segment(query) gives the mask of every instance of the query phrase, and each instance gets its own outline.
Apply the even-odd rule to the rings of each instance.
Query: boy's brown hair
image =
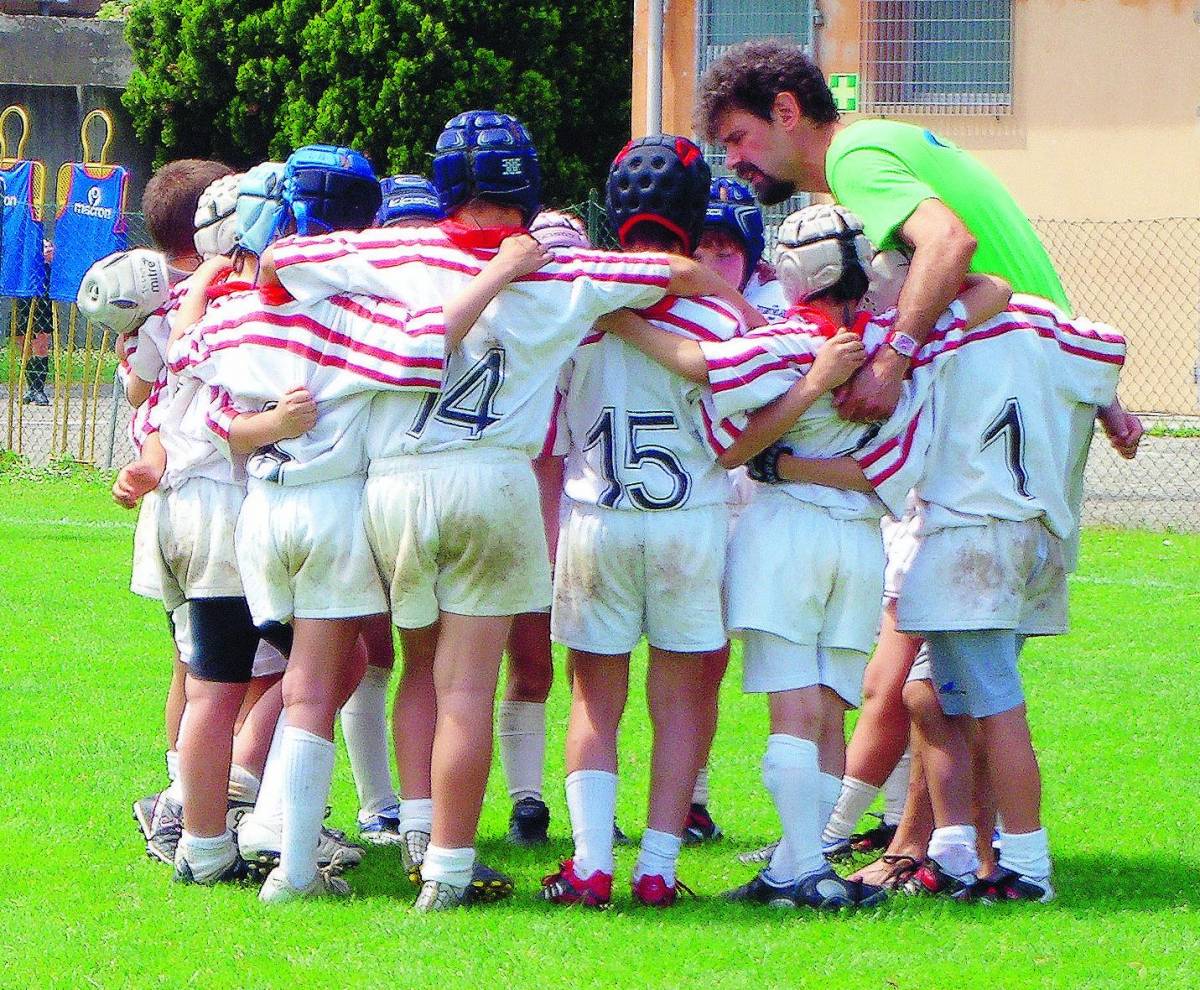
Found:
[[[210,184],[219,178],[233,174],[234,170],[221,162],[198,159],[182,159],[167,163],[155,172],[147,184],[143,197],[143,211],[148,232],[155,246],[170,257],[194,254],[195,214],[199,197]]]

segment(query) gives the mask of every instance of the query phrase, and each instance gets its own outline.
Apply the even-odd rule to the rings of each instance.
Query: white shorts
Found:
[[[366,537],[362,516],[363,477],[357,476],[297,486],[283,486],[251,478],[237,526],[236,547],[245,593],[255,623],[260,626],[269,621],[288,623],[293,617],[305,619],[338,619],[386,613],[386,598]]]
[[[157,490],[152,490],[143,496],[140,505],[134,534],[132,568],[130,590],[139,596],[158,600],[162,599],[161,579],[157,539],[158,507],[161,500]]]
[[[879,524],[875,519],[836,519],[825,510],[779,491],[767,490],[760,492],[740,518],[730,544],[725,579],[728,627],[732,634],[742,630],[761,630],[801,645],[848,649],[865,654],[871,652],[881,620],[884,560]]]
[[[193,645],[190,629],[189,606],[185,604],[175,609],[170,616],[174,641],[179,652],[179,659],[185,664],[191,664]],[[284,672],[288,659],[266,640],[260,640],[255,654],[251,677],[261,677],[274,675]]]
[[[743,634],[743,692],[748,693],[776,693],[818,686],[834,691],[849,708],[857,708],[861,704],[863,680],[869,655],[859,651],[797,644],[778,636],[756,630],[746,630]]]
[[[472,616],[506,616],[545,609],[551,599],[550,566],[537,484],[528,458],[516,451],[497,448],[478,448],[373,460],[365,487],[364,514],[367,536],[382,580],[389,590],[394,624],[402,628],[424,628],[437,620],[440,611]]]
[[[921,520],[915,507],[907,505],[905,515],[899,521],[888,515],[881,519],[881,529],[886,559],[886,566],[884,578],[884,598],[893,601],[899,598],[904,579],[915,557],[920,541],[919,532]]]
[[[732,469],[728,473],[730,482],[731,492],[729,503],[729,522],[732,533],[732,528],[753,499],[758,489],[762,486],[750,478],[746,468],[742,466]]]
[[[1023,635],[1055,635],[1068,631],[1068,598],[1062,541],[1049,532],[1038,519],[1024,521],[990,520],[986,525],[943,529],[923,536],[899,597],[897,611],[898,627],[902,632],[918,633],[961,630],[1012,629]]]
[[[551,621],[551,638],[573,649],[604,655],[630,653],[644,634],[652,647],[670,652],[695,653],[719,649],[727,642],[720,603],[728,525],[726,504],[657,512],[614,510],[572,501],[560,531],[555,572],[554,604]]]
[[[170,613],[189,598],[242,596],[243,590],[237,566],[234,533],[245,492],[242,486],[220,482],[204,477],[194,477],[184,481],[180,487],[163,494],[159,501],[157,533],[163,604]]]

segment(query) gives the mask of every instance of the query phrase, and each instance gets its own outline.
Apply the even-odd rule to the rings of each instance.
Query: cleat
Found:
[[[897,831],[897,826],[888,824],[880,817],[880,824],[864,832],[851,835],[849,841],[854,854],[866,854],[880,852],[888,848]]]
[[[822,852],[826,860],[830,862],[838,862],[852,858],[853,852],[850,839],[839,838],[829,841],[823,842]]]
[[[249,864],[251,871],[260,876],[265,876],[280,864],[281,829],[265,826],[254,814],[244,814],[240,819],[237,834],[239,850],[242,857]],[[340,872],[358,865],[362,861],[363,851],[361,847],[346,842],[344,835],[336,830],[322,828],[318,842],[317,868]]]
[[[153,794],[142,798],[132,804],[132,816],[137,823],[144,839],[148,841],[152,833],[153,811],[159,794]]]
[[[627,836],[616,822],[614,822],[613,829],[613,842],[614,846],[629,846],[633,844],[631,839]]]
[[[512,809],[507,837],[510,842],[521,847],[529,847],[543,845],[548,841],[548,829],[550,818],[548,806],[538,798],[526,797],[517,802]]]
[[[675,884],[668,885],[661,875],[644,874],[633,882],[632,894],[635,902],[645,906],[663,908],[672,907],[676,902],[680,889],[695,898],[695,892],[677,879]]]
[[[739,854],[738,857],[739,862],[749,865],[769,862],[779,844],[778,841],[757,849]]]
[[[422,881],[420,871],[424,858],[426,850],[430,842],[430,833],[419,830],[409,830],[402,833],[400,847],[402,863],[412,883],[420,885]]]
[[[725,894],[725,900],[759,904],[775,908],[790,909],[808,907],[818,910],[839,910],[845,908],[874,906],[886,898],[886,891],[876,886],[842,878],[829,869],[786,885],[777,885],[770,882],[762,871],[748,883]]]
[[[259,893],[259,900],[264,903],[274,904],[283,903],[295,900],[328,897],[347,897],[351,893],[349,885],[333,871],[328,868],[319,869],[310,883],[303,888],[295,888],[290,885],[283,871],[277,867],[270,871]]]
[[[239,883],[250,879],[250,871],[248,865],[236,852],[233,861],[220,873],[210,878],[202,879],[196,879],[191,866],[186,859],[181,857],[174,865],[173,882],[185,884],[196,884],[206,886],[211,886],[220,883]]]
[[[227,827],[236,835],[242,818],[253,810],[255,804],[248,802],[231,801],[228,802],[226,818]]]
[[[727,901],[762,905],[779,909],[793,909],[800,906],[794,892],[795,885],[778,886],[768,881],[763,870],[745,884],[722,894],[722,899]]]
[[[373,845],[398,845],[404,843],[400,831],[399,806],[393,805],[376,814],[358,818],[358,832],[361,840]]]
[[[943,871],[934,859],[928,859],[898,888],[902,893],[912,896],[937,896],[960,900],[969,900],[976,885],[965,883]]]
[[[541,898],[551,903],[602,908],[607,907],[611,898],[612,875],[597,871],[585,880],[576,875],[572,858],[560,863],[559,871],[542,878]]]
[[[476,861],[470,883],[463,887],[442,881],[428,880],[423,882],[412,909],[420,913],[429,913],[494,902],[510,897],[514,888],[511,878]]]
[[[719,840],[723,834],[719,826],[714,822],[705,805],[692,803],[685,821],[682,838],[684,843],[690,845]]]
[[[1009,869],[1002,868],[990,877],[980,881],[971,888],[970,899],[987,904],[992,904],[1008,901],[1031,901],[1039,903],[1047,903],[1055,899],[1056,895],[1048,877],[1036,879],[1025,877]]]
[[[148,856],[170,866],[174,866],[176,853],[182,832],[182,806],[167,795],[166,790],[157,796],[151,818],[150,834],[146,842],[146,851]]]

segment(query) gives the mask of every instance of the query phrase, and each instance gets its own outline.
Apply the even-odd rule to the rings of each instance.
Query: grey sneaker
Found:
[[[150,832],[146,844],[147,855],[169,866],[174,866],[177,848],[182,832],[182,805],[169,797],[165,791],[157,795],[151,817]]]
[[[238,846],[242,857],[258,875],[265,876],[280,864],[281,830],[269,824],[264,824],[255,814],[244,814],[239,821],[237,831]],[[322,829],[318,842],[318,867],[331,869],[338,872],[358,866],[363,857],[363,848],[347,842],[339,842],[334,830]]]
[[[408,830],[402,833],[400,847],[402,862],[411,882],[415,884],[421,884],[421,868],[430,840],[430,833],[419,830]]]
[[[476,863],[471,883],[463,887],[436,880],[424,880],[412,909],[420,913],[430,913],[497,901],[511,896],[513,889],[512,879],[501,873]]]
[[[133,803],[132,808],[132,815],[140,830],[144,840],[148,841],[152,832],[152,825],[154,809],[159,794],[151,794]]]
[[[739,854],[737,858],[739,862],[750,865],[769,862],[779,844],[778,841],[759,848]]]
[[[235,851],[234,859],[224,870],[213,876],[204,878],[197,878],[189,862],[181,856],[175,863],[172,881],[179,883],[209,886],[219,883],[232,882],[236,883],[246,881],[251,876],[247,865]]]
[[[274,904],[284,903],[295,900],[328,897],[348,897],[351,892],[349,885],[331,870],[327,868],[318,870],[311,882],[303,888],[296,888],[291,886],[282,870],[277,867],[271,871],[264,882],[258,897],[263,903]]]

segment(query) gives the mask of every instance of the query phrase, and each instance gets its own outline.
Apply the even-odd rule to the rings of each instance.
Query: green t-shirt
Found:
[[[1069,303],[1053,264],[1029,221],[999,180],[975,158],[927,129],[897,121],[860,120],[840,130],[829,147],[825,165],[827,180],[835,199],[860,217],[868,237],[880,249],[906,249],[897,238],[901,227],[922,201],[936,197],[956,214],[979,243],[969,270],[1004,277],[1016,291],[1041,296],[1069,310]]]

